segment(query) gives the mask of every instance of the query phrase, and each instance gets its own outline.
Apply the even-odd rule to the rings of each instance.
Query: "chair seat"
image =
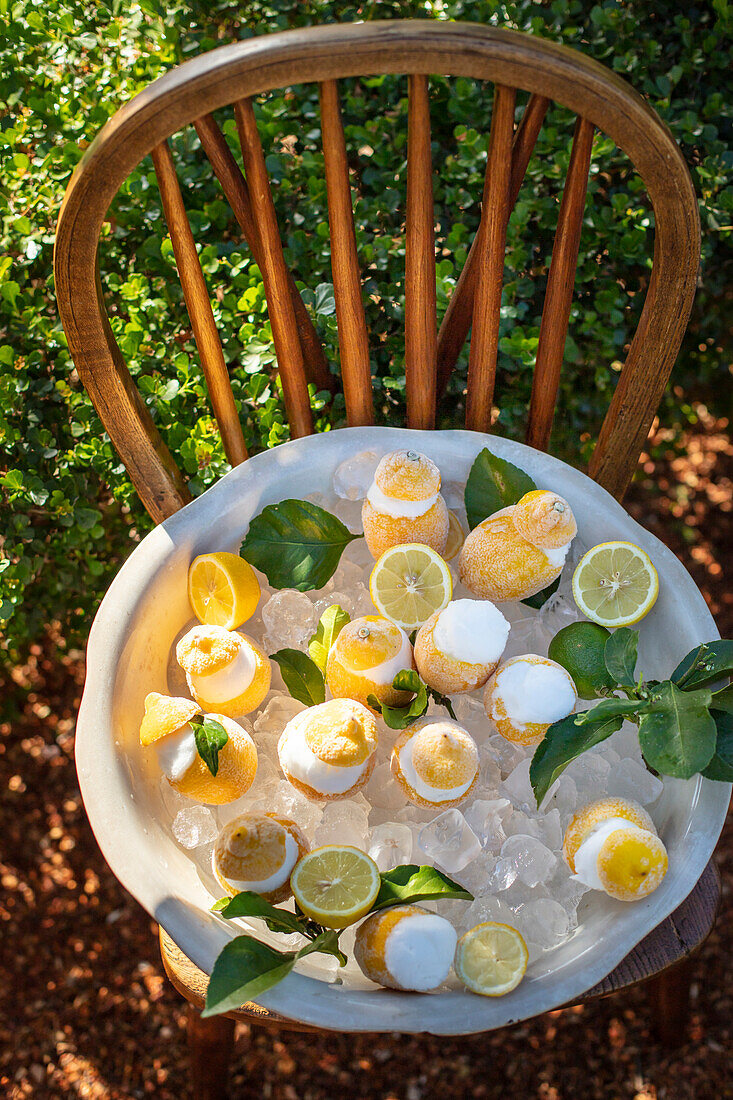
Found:
[[[624,988],[653,977],[689,956],[701,946],[710,932],[714,923],[721,895],[720,876],[712,859],[691,893],[673,913],[642,940],[612,972],[583,996],[583,1001],[617,992]],[[191,962],[161,926],[159,933],[161,953],[165,971],[173,985],[188,1002],[198,1008],[203,1008],[209,977]],[[242,1008],[227,1014],[230,1018],[245,1022],[300,1031],[316,1031],[320,1029],[294,1021],[270,1011],[253,1002],[247,1002]]]

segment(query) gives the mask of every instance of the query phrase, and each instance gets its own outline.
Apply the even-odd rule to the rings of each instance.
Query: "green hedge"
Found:
[[[1,1],[7,20],[1,47],[3,245],[0,262],[0,438],[2,449],[3,540],[0,555],[0,621],[11,656],[57,620],[67,637],[84,637],[97,602],[119,564],[149,524],[71,363],[54,303],[52,269],[53,228],[66,183],[89,140],[120,105],[173,65],[228,41],[276,29],[336,20],[408,17],[461,19],[518,28],[575,47],[612,67],[645,95],[670,126],[692,168],[703,223],[703,269],[693,320],[662,415],[671,426],[682,421],[690,406],[679,407],[679,388],[714,402],[725,366],[720,349],[731,321],[724,311],[724,288],[730,282],[733,157],[729,145],[733,98],[730,49],[733,10],[726,0],[676,13],[674,5],[651,0],[599,3],[460,0],[350,4],[310,0],[233,4],[176,0],[169,6],[146,0],[131,10],[122,0]],[[150,161],[133,172],[114,202],[99,251],[113,330],[159,427],[200,493],[227,469],[209,410],[162,216]],[[574,462],[585,459],[609,399],[639,309],[651,264],[653,216],[641,182],[611,141],[599,135],[595,145],[554,449]],[[356,198],[356,219],[380,420],[400,424],[403,416],[404,209],[406,138],[406,81],[402,77],[343,82],[343,104]],[[287,438],[260,275],[190,129],[172,142],[250,449],[271,446]],[[522,438],[545,280],[574,121],[567,111],[551,109],[510,224],[500,350],[499,431]],[[263,98],[256,108],[287,252],[332,362],[338,361],[317,91],[307,85]],[[439,225],[438,300],[443,312],[477,225],[490,122],[491,90],[470,80],[431,80],[436,214]],[[440,415],[442,424],[456,423],[466,367],[465,352]],[[326,410],[322,395],[312,395],[319,430],[344,422],[341,400]],[[234,142],[233,119],[222,111],[225,133]]]

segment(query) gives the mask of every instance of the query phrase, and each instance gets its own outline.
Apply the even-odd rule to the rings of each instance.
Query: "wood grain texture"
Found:
[[[629,986],[654,977],[688,957],[702,945],[713,927],[721,896],[720,876],[712,859],[691,893],[671,915],[641,941],[610,974],[583,996],[583,1001],[617,992]],[[160,926],[159,937],[164,968],[173,985],[191,1004],[200,1007],[204,1004],[208,980],[207,975],[192,963]],[[227,1015],[239,1020],[270,1026],[306,1031],[322,1030],[292,1021],[249,1001],[243,1008]]]
[[[221,130],[211,114],[196,119],[193,123],[207,157],[237,220],[256,263],[262,269],[262,252],[246,181]],[[336,380],[330,371],[325,354],[312,321],[299,292],[291,271],[286,267],[288,281],[307,377],[320,390],[335,391]]]
[[[478,239],[485,230],[485,203],[489,185],[489,172],[487,163],[484,185],[484,203],[479,227],[441,323],[438,339],[438,393],[442,393],[464,345],[471,325],[475,292],[478,276],[478,259],[481,246]],[[533,93],[528,102],[513,141],[509,206],[509,216],[514,206],[550,102],[547,98]]]
[[[429,96],[428,77],[421,74],[409,76],[405,282],[405,379],[408,428],[432,429],[435,424],[437,381],[436,279]]]
[[[497,361],[501,301],[503,282],[507,225],[510,211],[511,153],[514,125],[515,89],[498,85],[495,91],[486,176],[487,186],[484,202],[484,229],[480,235],[477,254],[478,274],[474,300],[467,386],[466,427],[473,431],[489,432]]]
[[[337,81],[325,81],[320,86],[321,129],[328,202],[332,272],[337,316],[342,382],[349,427],[374,423],[374,416],[368,340],[356,243],[346,145],[339,102]]]
[[[208,52],[164,74],[115,114],[86,151],[67,188],[58,223],[55,248],[55,291],[70,350],[81,378],[150,513],[159,520],[187,500],[184,482],[139,399],[108,323],[96,269],[97,245],[110,202],[128,175],[152,149],[184,126],[241,98],[306,81],[323,81],[383,73],[437,73],[505,84],[557,102],[603,131],[628,155],[647,188],[655,214],[654,265],[641,319],[590,466],[591,475],[620,498],[632,475],[685,330],[695,290],[699,258],[700,230],[697,203],[685,160],[665,125],[643,99],[617,74],[585,55],[533,36],[474,24],[424,20],[389,20],[347,25],[333,24],[259,36]]]
[[[529,412],[526,442],[537,449],[548,450],[564,352],[577,264],[594,132],[593,124],[581,118],[576,123],[567,176],[560,208],[542,315]]]
[[[226,456],[233,467],[247,458],[247,451],[217,328],[212,309],[206,284],[183,201],[171,153],[167,142],[163,142],[153,150],[152,157],[180,280],[214,414],[218,423]]]
[[[266,295],[286,410],[293,439],[313,433],[313,425],[302,353],[291,297],[288,278],[264,156],[251,100],[247,98],[235,102],[235,114],[254,217],[258,228],[261,250],[261,270]]]

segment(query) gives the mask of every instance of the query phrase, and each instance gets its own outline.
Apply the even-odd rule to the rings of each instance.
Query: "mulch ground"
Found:
[[[0,686],[0,705],[10,719],[0,727],[0,918],[0,1095],[10,1097],[157,1098],[173,1100],[189,1097],[183,1004],[163,975],[154,923],[109,873],[93,838],[81,803],[73,761],[74,721],[83,683],[82,654],[59,654],[50,640]],[[731,1070],[733,1003],[733,901],[733,827],[730,821],[716,852],[724,883],[723,908],[715,930],[696,959],[690,1024],[673,1051],[665,1049],[655,1039],[645,990],[639,987],[591,1004],[549,1014],[512,1029],[461,1039],[397,1036],[315,1036],[241,1029],[241,1050],[233,1067],[231,1096],[261,1100],[330,1100],[338,1096],[403,1100],[517,1097],[521,1100],[663,1100],[733,1098]],[[659,431],[644,463],[644,477],[626,502],[634,515],[679,553],[706,597],[724,636],[733,636],[732,592],[723,585],[724,553],[731,547],[733,454],[724,423],[702,411],[698,428],[687,437],[685,450],[668,449]]]

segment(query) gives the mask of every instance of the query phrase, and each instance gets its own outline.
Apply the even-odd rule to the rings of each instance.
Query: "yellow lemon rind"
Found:
[[[580,846],[594,827],[613,817],[622,817],[640,828],[650,832],[656,832],[652,818],[642,806],[631,800],[613,796],[608,796],[588,804],[576,812],[571,819],[566,829],[563,844],[563,857],[570,870],[575,873],[575,856]]]
[[[140,742],[142,746],[148,746],[186,725],[193,717],[201,712],[200,706],[189,698],[168,696],[157,692],[149,692],[144,701],[145,711],[140,728]]]

